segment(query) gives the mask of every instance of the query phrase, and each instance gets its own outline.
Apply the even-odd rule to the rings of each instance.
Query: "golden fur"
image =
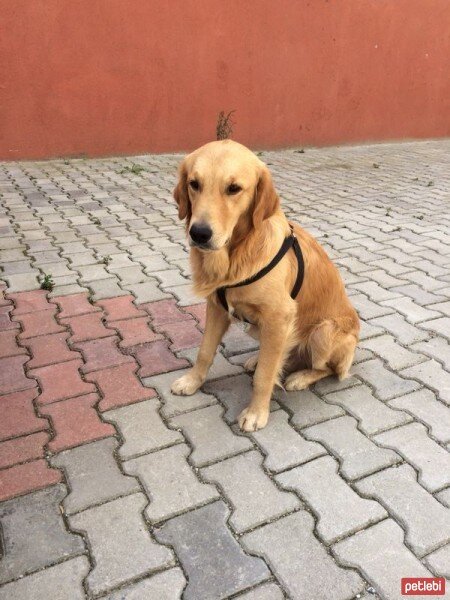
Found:
[[[255,274],[273,259],[291,229],[283,212],[267,166],[245,147],[233,141],[227,140],[208,143],[186,157],[180,166],[178,183],[174,192],[180,219],[186,219],[187,231],[196,223],[208,224],[212,232],[209,248],[192,247],[190,253],[195,293],[207,299],[207,311],[205,332],[195,366],[172,385],[172,392],[179,394],[192,394],[202,385],[220,342],[232,319],[218,302],[215,290],[219,287],[239,282]],[[227,290],[227,300],[230,308],[237,316],[244,316],[253,323],[249,333],[260,340],[259,356],[247,362],[248,369],[255,369],[251,403],[239,416],[239,426],[247,432],[264,427],[268,421],[271,393],[289,359],[299,358],[306,367],[290,374],[285,381],[286,390],[300,390],[333,373],[341,379],[345,378],[352,363],[359,332],[358,317],[347,296],[338,271],[316,240],[296,224],[293,229],[301,247],[305,264],[304,282],[296,300],[289,297],[297,272],[297,262],[293,251],[289,251],[276,267],[261,279],[247,286]],[[238,193],[230,193],[230,185],[238,186]]]

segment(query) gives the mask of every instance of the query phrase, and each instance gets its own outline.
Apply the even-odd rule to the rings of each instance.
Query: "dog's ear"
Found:
[[[270,172],[265,166],[259,178],[255,195],[255,202],[253,214],[253,224],[255,228],[259,226],[266,219],[273,215],[280,206],[279,198],[275,190]]]
[[[173,194],[178,206],[178,215],[180,220],[187,218],[187,222],[189,222],[191,215],[191,206],[188,193],[187,184],[187,170],[186,165],[184,160],[179,167],[179,179],[177,184],[174,190]]]

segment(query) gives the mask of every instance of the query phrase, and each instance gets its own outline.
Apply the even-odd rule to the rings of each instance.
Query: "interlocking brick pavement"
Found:
[[[242,367],[259,345],[238,326],[230,327],[203,388],[190,397],[173,396],[169,386],[194,361],[205,322],[205,304],[191,293],[188,248],[172,195],[180,155],[159,155],[90,160],[78,159],[0,164],[0,292],[0,599],[177,599],[315,600],[400,599],[400,577],[450,576],[450,209],[450,142],[440,141],[261,153],[271,169],[287,215],[315,235],[336,262],[362,320],[361,340],[350,379],[340,382],[330,377],[299,393],[275,389],[269,425],[263,430],[245,436],[237,430],[236,419],[251,394],[251,378]],[[53,276],[53,291],[39,290],[44,274]],[[138,176],[123,167],[138,163],[144,169]]]

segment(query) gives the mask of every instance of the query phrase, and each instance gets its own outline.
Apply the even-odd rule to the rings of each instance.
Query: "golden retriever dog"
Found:
[[[289,374],[284,383],[285,390],[302,390],[325,377],[335,373],[340,380],[348,376],[359,334],[359,319],[346,294],[340,275],[324,250],[313,237],[296,224],[292,226],[303,255],[304,267],[303,283],[295,300],[290,296],[300,267],[295,253],[291,248],[272,270],[251,284],[228,289],[225,296],[230,311],[225,310],[217,295],[217,289],[245,281],[267,266],[277,254],[286,238],[292,234],[291,227],[283,212],[267,166],[249,149],[231,140],[208,143],[187,156],[179,167],[179,180],[174,192],[179,218],[186,221],[195,293],[207,300],[205,331],[195,365],[172,384],[172,393],[191,396],[204,382],[222,338],[235,317],[248,320],[251,324],[249,333],[260,340],[259,355],[245,366],[250,370],[255,367],[252,398],[238,418],[240,428],[245,431],[256,431],[268,423],[271,396],[289,358],[299,357],[306,367]]]

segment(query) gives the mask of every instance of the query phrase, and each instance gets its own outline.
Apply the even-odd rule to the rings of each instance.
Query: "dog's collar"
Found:
[[[298,267],[296,279],[290,295],[294,300],[302,287],[304,275],[304,261],[300,245],[294,233],[293,227],[290,223],[291,234],[284,239],[283,243],[275,257],[263,268],[254,275],[241,282],[231,285],[218,288],[216,292],[220,303],[226,312],[230,312],[226,296],[226,290],[232,288],[240,287],[248,285],[262,278],[274,268],[281,260],[291,247],[293,249],[297,259]],[[248,323],[247,319],[243,318],[242,320]]]

